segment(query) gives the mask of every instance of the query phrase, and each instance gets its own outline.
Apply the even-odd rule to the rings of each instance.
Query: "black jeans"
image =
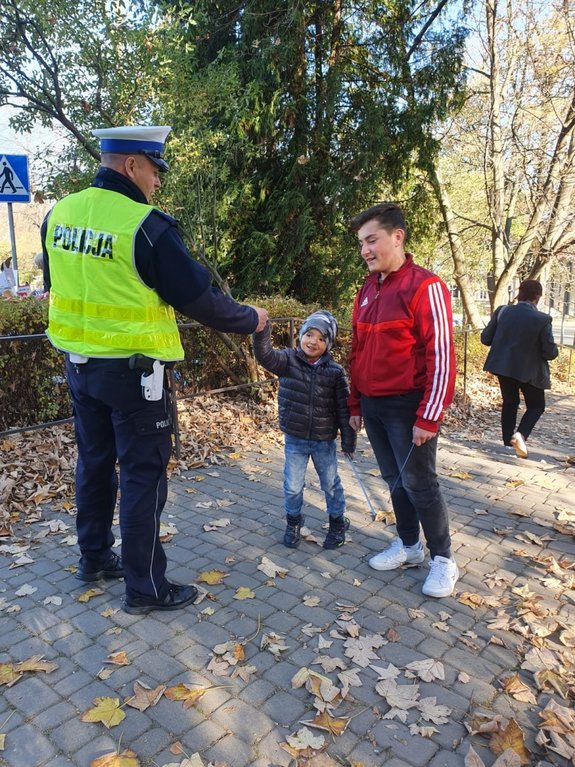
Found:
[[[419,539],[421,524],[431,556],[451,557],[448,511],[438,483],[436,469],[437,437],[419,446],[414,448],[391,498],[396,520],[397,534],[406,546],[415,544]],[[375,455],[383,479],[391,487],[395,481],[413,443],[413,427],[423,392],[415,391],[402,395],[379,397],[361,397],[361,408],[367,434]]]
[[[521,382],[513,378],[505,376],[498,376],[502,398],[501,419],[502,437],[505,445],[509,445],[515,431],[519,431],[526,441],[534,427],[545,410],[545,394],[544,390],[527,383]],[[526,409],[516,430],[516,423],[518,410],[520,402],[519,391],[523,394]]]

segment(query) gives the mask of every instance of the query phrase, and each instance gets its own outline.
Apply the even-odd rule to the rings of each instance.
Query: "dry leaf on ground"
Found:
[[[244,586],[237,588],[233,598],[238,600],[242,600],[251,599],[255,598],[255,592],[248,587]]]
[[[274,632],[270,632],[263,635],[260,644],[260,649],[268,649],[272,654],[278,658],[281,657],[281,652],[289,649],[282,637]]]
[[[401,671],[390,662],[387,667],[376,666],[372,664],[370,667],[375,670],[378,675],[378,680],[390,679],[394,679],[401,675]]]
[[[541,669],[543,670],[534,673],[534,680],[539,690],[544,691],[556,691],[562,698],[567,699],[570,694],[570,685],[566,683],[561,674],[549,669]],[[575,692],[575,684],[571,684],[572,691]]]
[[[111,697],[100,697],[95,699],[95,706],[82,714],[80,718],[81,722],[101,722],[105,727],[110,728],[119,725],[126,716],[121,707],[120,699]]]
[[[419,685],[398,685],[394,678],[380,680],[376,685],[376,692],[384,698],[390,707],[390,710],[383,715],[383,719],[389,719],[397,717],[401,722],[405,723],[407,719],[407,710],[418,706],[419,692]]]
[[[435,696],[420,699],[418,707],[424,720],[432,722],[436,724],[444,724],[448,722],[452,709],[444,705],[438,705]]]
[[[521,761],[517,753],[511,749],[508,749],[499,756],[492,766],[493,767],[521,767]],[[475,751],[471,745],[465,758],[464,767],[485,767],[485,763],[483,761]]]
[[[217,530],[221,528],[229,526],[231,524],[231,520],[228,518],[223,518],[221,519],[212,521],[203,525],[203,530],[207,532]]]
[[[114,752],[104,755],[91,762],[89,767],[140,767],[140,762],[135,752],[128,750],[120,753]]]
[[[343,660],[339,658],[333,658],[329,656],[325,655],[319,655],[313,662],[312,660],[312,665],[321,665],[324,671],[329,673],[337,669],[345,670],[347,668],[347,664]]]
[[[258,669],[255,665],[248,665],[246,666],[236,666],[232,672],[229,678],[233,679],[239,676],[245,683],[251,682],[251,677],[256,673]]]
[[[43,656],[34,656],[24,661],[16,663],[0,663],[0,685],[12,686],[23,677],[24,673],[39,672],[50,673],[58,668],[56,663],[42,660]]]
[[[303,722],[308,726],[328,731],[329,732],[336,736],[341,735],[345,730],[350,720],[349,718],[331,716],[331,715],[324,711],[318,714],[313,720]]]
[[[101,589],[97,587],[94,587],[83,593],[78,597],[78,601],[84,603],[97,596],[103,595],[105,592]]]
[[[464,592],[457,597],[459,602],[470,607],[474,610],[483,605],[485,601],[483,597],[477,594],[468,592]]]
[[[358,687],[362,686],[362,682],[358,675],[358,669],[351,669],[343,671],[337,675],[338,679],[342,685],[342,695],[344,698],[347,693],[347,688],[352,687]]]
[[[217,585],[222,583],[224,578],[230,574],[223,571],[217,570],[212,570],[210,571],[204,571],[198,576],[197,581],[206,583],[210,585]]]
[[[277,565],[267,557],[263,556],[261,562],[256,568],[261,571],[266,575],[273,578],[279,575],[279,577],[283,578],[289,573],[288,569],[282,567]]]
[[[189,757],[186,757],[182,762],[176,763],[170,763],[162,766],[165,767],[205,767],[204,763],[200,756],[200,754],[196,752]],[[214,763],[210,762],[210,766]],[[226,767],[224,764],[222,767]]]
[[[280,746],[296,759],[311,757],[320,749],[326,746],[325,738],[321,735],[317,735],[306,727],[302,727],[293,735],[286,736],[286,743],[281,743]]]
[[[345,641],[344,645],[345,649],[344,654],[355,662],[359,666],[366,668],[372,660],[378,660],[378,656],[373,650],[382,646],[386,641],[379,635],[373,634],[363,637],[351,638]]]
[[[517,673],[508,677],[501,681],[502,687],[503,690],[517,700],[527,703],[536,704],[537,700],[531,689],[520,679]]]
[[[410,733],[413,735],[417,735],[421,737],[425,737],[430,738],[435,734],[440,732],[437,728],[429,726],[421,726],[417,724],[410,724],[409,727]]]
[[[308,678],[310,674],[310,670],[306,667],[301,667],[291,679],[291,684],[292,688],[297,689],[301,687],[306,683]]]
[[[432,659],[411,662],[405,667],[407,671],[416,673],[414,674],[405,673],[406,677],[413,678],[417,675],[421,679],[427,682],[431,682],[436,679],[445,680],[445,674],[442,662]]]
[[[153,689],[144,683],[137,680],[134,684],[134,695],[125,701],[126,705],[136,708],[141,711],[144,711],[148,708],[156,705],[164,693],[167,688],[164,684]]]
[[[523,731],[515,719],[510,719],[507,725],[491,736],[490,743],[490,748],[493,753],[497,755],[502,754],[508,749],[513,749],[518,755],[522,765],[526,765],[530,764],[531,758],[530,752],[527,748],[524,741],[525,737]]]
[[[166,689],[164,693],[165,697],[171,700],[181,700],[185,709],[191,708],[208,690],[214,688],[209,688],[199,685],[192,686],[185,683],[180,683],[180,684]]]

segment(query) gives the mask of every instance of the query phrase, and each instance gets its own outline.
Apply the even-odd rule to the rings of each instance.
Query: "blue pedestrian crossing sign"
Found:
[[[27,155],[5,155],[0,153],[0,202],[30,202],[30,189],[28,167],[28,159]]]

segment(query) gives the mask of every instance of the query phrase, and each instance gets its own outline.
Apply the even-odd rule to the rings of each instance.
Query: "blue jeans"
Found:
[[[436,465],[437,437],[419,446],[415,447],[402,473],[391,500],[395,515],[398,535],[406,546],[415,544],[419,539],[421,526],[432,557],[437,556],[451,557],[448,511],[437,480]],[[417,391],[401,395],[378,397],[361,397],[362,414],[367,434],[376,458],[383,479],[391,488],[396,480],[412,445],[413,435],[412,431],[423,392]]]
[[[320,481],[321,488],[325,495],[328,514],[334,518],[343,516],[345,508],[345,500],[343,488],[337,469],[336,444],[335,440],[317,441],[301,439],[285,434],[284,497],[284,504],[286,515],[291,516],[298,516],[301,512],[305,482],[306,470],[310,456]]]

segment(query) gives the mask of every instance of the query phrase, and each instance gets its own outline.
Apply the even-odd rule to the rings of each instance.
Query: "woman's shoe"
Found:
[[[520,432],[515,432],[511,439],[511,444],[514,448],[517,456],[523,458],[528,458],[528,452],[524,437]]]

